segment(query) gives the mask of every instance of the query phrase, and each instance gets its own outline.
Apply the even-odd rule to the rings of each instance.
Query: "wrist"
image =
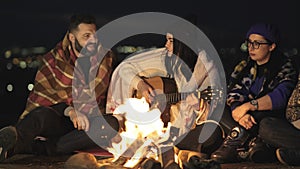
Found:
[[[250,101],[250,103],[252,106],[251,110],[254,111],[258,110],[258,101],[254,99]]]
[[[67,107],[64,111],[64,115],[66,116],[70,116],[71,111],[74,111],[74,108],[71,106]]]

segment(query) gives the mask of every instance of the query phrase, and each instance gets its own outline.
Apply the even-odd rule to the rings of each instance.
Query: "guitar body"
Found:
[[[177,89],[176,83],[174,79],[163,77],[156,76],[154,77],[148,78],[144,78],[145,83],[146,82],[154,89],[156,94],[176,93],[177,93],[178,90]],[[140,98],[142,97],[142,93],[141,95],[140,91],[137,90],[133,92],[133,97],[136,98]]]
[[[174,79],[163,77],[156,76],[154,77],[148,78],[144,78],[145,82],[147,82],[154,90],[156,94],[156,95],[163,94],[172,93],[176,93],[178,92],[176,83]],[[166,103],[158,104],[157,103],[158,107],[162,113],[161,116],[161,118],[164,124],[164,127],[167,127],[168,122],[170,122],[170,110],[171,104],[168,103],[168,102],[164,102]],[[142,96],[140,92],[138,91],[134,91],[134,93],[133,97],[137,98],[141,98]]]

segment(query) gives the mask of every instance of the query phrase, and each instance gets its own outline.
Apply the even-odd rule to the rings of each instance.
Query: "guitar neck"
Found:
[[[194,90],[196,91],[189,92],[185,92],[179,93],[176,86],[176,82],[172,79],[157,77],[154,77],[150,78],[145,78],[145,80],[149,85],[153,87],[153,89],[158,89],[163,91],[163,94],[158,93],[155,97],[154,100],[159,103],[160,102],[168,103],[170,104],[174,104],[182,100],[185,100],[187,96],[193,93],[195,94],[195,95],[198,99],[202,99],[206,101],[211,101],[212,99],[217,100],[221,99],[222,97],[222,90],[218,89],[215,89],[210,86],[209,86],[205,89],[201,91],[198,89]],[[143,97],[141,91],[137,90],[136,89],[133,93],[133,97],[139,98]]]
[[[165,96],[166,102],[169,103],[173,104],[178,102],[179,101],[186,99],[187,96],[191,94],[195,94],[195,95],[198,99],[202,99],[206,101],[209,101],[213,99],[216,100],[220,100],[222,97],[222,90],[216,89],[212,89],[210,86],[205,89],[201,91],[197,89],[197,90],[193,92],[177,93],[166,93]]]
[[[185,99],[186,99],[186,97],[192,93],[195,93],[193,92],[188,92],[184,93],[169,93],[165,94],[166,100],[167,102],[173,104]]]

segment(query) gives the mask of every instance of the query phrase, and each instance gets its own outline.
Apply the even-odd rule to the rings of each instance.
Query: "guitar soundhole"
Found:
[[[177,93],[178,90],[177,87],[175,80],[170,78],[162,78],[164,86],[164,93]]]

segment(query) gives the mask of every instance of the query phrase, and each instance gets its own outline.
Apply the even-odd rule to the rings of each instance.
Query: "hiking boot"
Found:
[[[294,166],[300,166],[300,149],[291,149],[279,148],[276,150],[276,154],[277,158],[282,164]]]
[[[248,154],[247,147],[244,146],[248,140],[249,136],[249,134],[241,127],[234,127],[231,131],[230,133],[225,139],[221,147],[211,154],[211,159],[219,163],[229,163],[241,161],[243,159],[247,158]]]
[[[9,149],[13,148],[17,140],[17,135],[16,128],[12,126],[7,126],[9,127],[5,127],[0,130],[0,162],[3,162],[7,157],[7,153]]]
[[[256,163],[271,163],[277,161],[276,157],[275,148],[270,146],[270,145],[265,143],[260,137],[256,137],[252,139],[249,144],[249,160]]]

